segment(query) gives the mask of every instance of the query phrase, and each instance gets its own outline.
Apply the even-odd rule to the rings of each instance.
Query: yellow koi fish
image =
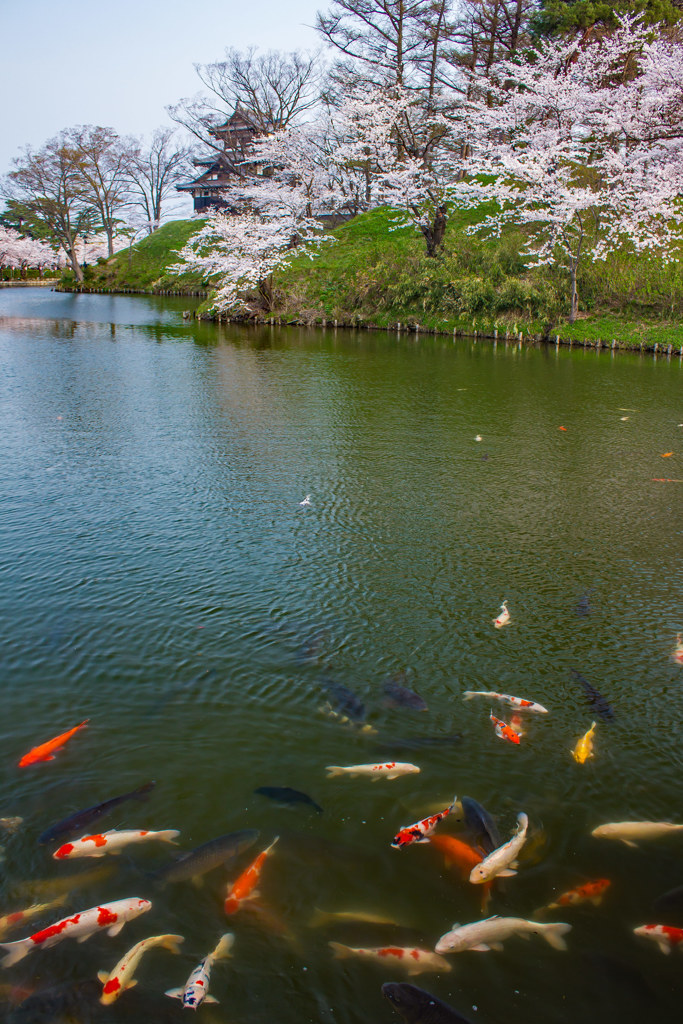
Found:
[[[589,758],[593,757],[593,735],[597,724],[594,720],[591,727],[577,742],[575,747],[571,752],[576,762],[582,764]]]

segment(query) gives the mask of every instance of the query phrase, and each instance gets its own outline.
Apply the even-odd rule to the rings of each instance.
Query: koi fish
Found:
[[[334,953],[336,959],[344,959],[354,956],[358,956],[379,962],[403,967],[409,975],[415,975],[428,971],[451,971],[451,965],[442,957],[433,952],[416,948],[394,946],[378,948],[355,948],[336,942],[328,942]]]
[[[259,836],[259,831],[254,829],[245,829],[218,837],[201,845],[160,870],[156,876],[161,882],[175,882],[190,879],[196,880],[206,873],[223,864],[234,859],[253,844]]]
[[[104,857],[107,853],[118,854],[126,846],[130,844],[155,839],[175,845],[175,838],[181,833],[177,830],[170,829],[162,831],[136,830],[129,830],[123,831],[111,830],[102,834],[84,836],[72,842],[64,844],[53,854],[53,858],[61,860],[88,857]]]
[[[238,911],[243,901],[256,898],[259,894],[255,887],[259,879],[263,865],[268,855],[280,838],[276,837],[268,847],[261,852],[229,888],[224,904],[225,914],[231,914]]]
[[[383,700],[384,707],[393,708],[405,708],[416,711],[427,711],[428,707],[423,698],[418,694],[402,684],[406,674],[402,672],[384,682],[383,689],[385,696]]]
[[[555,902],[549,903],[545,909],[554,909],[569,906],[575,906],[585,902],[591,902],[596,906],[601,903],[606,890],[611,884],[610,880],[604,879],[599,879],[594,881],[585,883],[560,895]]]
[[[656,838],[671,832],[683,831],[683,824],[677,824],[666,822],[653,822],[642,821],[638,822],[619,822],[602,825],[592,830],[591,835],[600,838],[610,838],[617,839],[632,847],[636,847],[636,839]]]
[[[408,826],[402,826],[392,841],[391,846],[396,849],[401,849],[413,843],[424,843],[429,841],[429,837],[438,823],[444,819],[454,808],[457,803],[457,796],[455,796],[452,803],[442,811],[427,817]]]
[[[465,796],[461,801],[466,825],[474,836],[476,842],[487,855],[502,845],[502,840],[497,828],[491,816],[482,805],[472,798]]]
[[[634,928],[634,934],[653,939],[657,944],[662,953],[669,954],[673,948],[680,948],[683,952],[683,929],[666,925],[656,924],[650,924]]]
[[[183,935],[165,934],[149,937],[138,942],[121,958],[111,972],[100,971],[97,976],[103,987],[99,1002],[104,1005],[111,1005],[125,991],[135,986],[138,982],[132,977],[144,953],[153,947],[160,946],[176,954],[180,954],[179,943],[184,941]]]
[[[261,786],[254,790],[255,794],[263,795],[279,803],[292,805],[297,804],[304,804],[310,806],[319,814],[323,814],[323,808],[319,805],[309,796],[305,793],[289,787]]]
[[[38,915],[44,911],[59,906],[63,905],[66,901],[67,896],[64,894],[44,903],[34,904],[22,911],[19,911],[0,917],[0,937],[18,925]]]
[[[520,813],[517,820],[518,824],[516,832],[509,841],[491,853],[478,865],[473,868],[469,877],[470,882],[474,884],[480,884],[496,877],[508,877],[516,874],[517,856],[525,841],[528,827],[528,816],[524,813]]]
[[[24,820],[23,817],[15,816],[11,817],[6,817],[0,818],[0,827],[9,834],[15,834]]]
[[[570,671],[576,681],[580,683],[584,690],[588,702],[599,716],[607,721],[613,720],[615,716],[613,710],[605,697],[584,677],[576,670],[572,668]]]
[[[217,1004],[219,1001],[208,993],[211,969],[216,961],[230,957],[234,938],[233,933],[227,933],[222,936],[214,950],[205,956],[189,976],[184,987],[167,990],[165,994],[170,997],[182,1000],[183,1007],[197,1009],[203,1002]]]
[[[75,733],[84,728],[90,720],[86,720],[75,727],[44,743],[33,748],[26,754],[21,759],[18,764],[19,767],[24,767],[42,761],[49,761],[54,759],[54,751],[62,747]]]
[[[392,761],[387,763],[346,766],[326,766],[328,778],[343,775],[348,775],[352,777],[361,776],[370,776],[374,781],[380,778],[393,779],[408,774],[420,773],[420,768],[412,764]]]
[[[520,744],[520,737],[516,731],[510,726],[490,713],[490,719],[494,726],[494,729],[497,736],[510,742],[516,744]]]
[[[342,683],[327,679],[321,683],[327,693],[329,698],[321,710],[330,717],[335,718],[345,724],[351,724],[359,727],[361,731],[374,734],[376,730],[366,722],[366,708],[358,696]]]
[[[510,614],[507,605],[507,601],[503,601],[500,610],[499,614],[493,621],[495,628],[499,629],[501,628],[510,621]]]
[[[523,727],[523,721],[522,717],[518,714],[512,714],[510,721],[510,727],[517,735],[520,739],[525,735],[525,731]]]
[[[478,696],[491,699],[495,699],[507,704],[513,708],[521,711],[547,714],[548,710],[539,703],[510,695],[491,691],[465,691],[463,694],[463,700],[470,700]]]
[[[115,936],[121,931],[126,922],[135,918],[151,909],[152,903],[146,899],[130,898],[96,906],[63,919],[43,929],[24,939],[9,943],[0,943],[0,949],[6,950],[7,954],[2,961],[2,966],[9,967],[21,960],[35,948],[50,948],[66,938],[74,938],[82,942],[98,931],[106,931],[108,935]]]
[[[593,735],[597,724],[594,720],[591,727],[577,742],[574,748],[570,751],[576,762],[582,764],[589,758],[593,757]]]
[[[309,927],[323,927],[329,924],[340,923],[361,923],[377,925],[389,925],[401,927],[400,923],[392,918],[370,912],[362,911],[330,912],[325,912],[317,908],[309,922]]]
[[[132,799],[144,800],[155,785],[155,781],[150,781],[131,792],[115,797],[76,813],[56,823],[39,836],[38,841],[41,844],[49,843],[66,834],[72,834],[89,825],[93,821],[109,813],[125,801]]]
[[[458,1024],[470,1024],[469,1020],[457,1012],[450,1006],[428,992],[408,983],[384,983],[381,990],[383,995],[391,1004],[394,1009],[403,1017],[407,1024]]]
[[[680,633],[678,633],[676,639],[676,644],[672,652],[672,659],[678,664],[683,665],[683,640]]]
[[[59,894],[70,895],[74,890],[96,884],[111,876],[115,871],[114,865],[110,862],[88,871],[82,871],[52,878],[21,882],[11,890],[17,896],[34,898],[45,895],[54,896]]]
[[[443,853],[446,866],[455,865],[460,869],[463,880],[468,878],[472,869],[483,861],[482,854],[463,841],[451,835],[434,835],[428,840],[434,847]],[[482,886],[482,912],[487,908],[491,894],[493,881],[487,881]]]
[[[510,917],[494,916],[465,925],[454,924],[452,930],[441,936],[434,949],[438,953],[455,953],[467,950],[480,951],[501,950],[503,941],[514,935],[529,936],[533,934],[540,935],[555,949],[563,950],[567,948],[563,936],[571,930],[571,924],[559,922],[545,923]]]

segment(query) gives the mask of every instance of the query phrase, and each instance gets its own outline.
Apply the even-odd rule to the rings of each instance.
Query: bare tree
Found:
[[[466,69],[471,72],[483,72],[486,77],[490,76],[496,63],[513,56],[528,37],[526,33],[530,19],[538,4],[532,0],[460,0],[458,14],[453,34],[455,45],[450,61],[454,66]]]
[[[133,140],[120,138],[113,129],[87,125],[68,129],[64,134],[75,156],[76,179],[81,190],[83,200],[95,211],[107,238],[109,257],[114,253],[113,243],[118,215],[128,203],[129,177],[134,151]]]
[[[375,84],[391,83],[400,86],[407,85],[411,69],[424,60],[428,47],[423,30],[424,23],[429,18],[432,0],[333,0],[328,13],[318,12],[316,28],[324,39],[342,55],[332,73],[334,78],[357,83],[363,78]]]
[[[225,60],[204,65],[195,64],[195,69],[203,85],[209,90],[209,94],[182,99],[178,103],[167,108],[170,117],[184,127],[206,146],[223,154],[225,143],[212,134],[212,129],[224,122],[238,108],[242,109],[259,134],[280,130],[294,123],[318,102],[320,93],[321,67],[319,55],[296,51],[285,53],[273,50],[259,56],[252,47],[243,52],[231,48],[226,50]]]
[[[92,211],[90,205],[84,198],[79,170],[80,152],[74,148],[72,139],[67,131],[47,141],[37,152],[27,146],[22,155],[14,160],[14,168],[3,181],[2,192],[8,198],[22,204],[30,214],[40,220],[49,231],[51,240],[63,250],[78,282],[83,282],[83,273],[79,263],[77,248],[78,237],[92,224]]]
[[[163,206],[175,193],[175,184],[189,173],[191,148],[178,142],[175,130],[170,128],[159,128],[154,132],[149,147],[140,142],[132,155],[129,172],[129,187],[130,191],[129,204],[142,210],[148,233],[152,233],[160,224]]]

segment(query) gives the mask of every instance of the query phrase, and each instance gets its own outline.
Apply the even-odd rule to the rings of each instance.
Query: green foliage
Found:
[[[642,16],[646,24],[676,24],[683,16],[683,4],[678,0],[617,0],[613,4],[592,0],[542,0],[538,11],[532,20],[531,29],[535,38],[562,35],[571,35],[577,32],[582,32],[594,26],[612,30],[616,25],[618,16],[626,14]]]

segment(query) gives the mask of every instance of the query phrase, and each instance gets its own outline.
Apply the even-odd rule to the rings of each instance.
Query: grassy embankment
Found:
[[[525,238],[519,229],[509,229],[499,239],[485,239],[466,231],[486,213],[482,208],[452,214],[441,258],[427,259],[423,241],[411,227],[392,230],[390,214],[384,210],[370,211],[333,231],[337,243],[324,246],[316,259],[299,256],[289,268],[275,275],[274,308],[262,316],[312,325],[336,320],[341,325],[416,328],[427,331],[470,333],[544,337],[610,345],[615,338],[619,346],[683,347],[683,264],[635,254],[626,247],[604,263],[584,264],[579,283],[582,312],[574,325],[567,321],[568,278],[562,270],[547,267],[526,271],[519,253]],[[86,287],[116,290],[177,291],[193,294],[211,286],[197,274],[173,277],[164,272],[177,258],[174,253],[199,226],[195,221],[176,221],[90,271]],[[210,297],[202,309],[211,310]]]

